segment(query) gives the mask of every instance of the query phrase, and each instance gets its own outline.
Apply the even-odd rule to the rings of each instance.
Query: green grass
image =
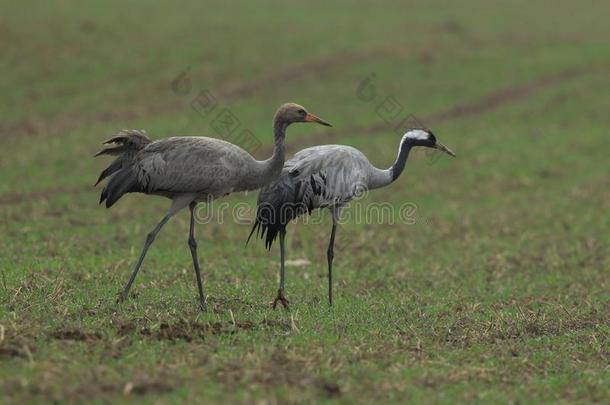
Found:
[[[255,402],[512,402],[608,402],[610,398],[610,240],[608,147],[610,64],[608,5],[601,2],[540,4],[523,1],[508,4],[436,2],[238,2],[54,2],[36,4],[0,2],[0,141],[0,252],[0,402],[67,401]],[[394,158],[399,138],[374,111],[383,98],[393,96],[415,117],[432,117],[426,123],[459,157],[433,163],[416,153],[402,178],[391,186],[371,193],[364,202],[416,203],[415,224],[346,224],[339,227],[335,257],[335,307],[327,308],[325,252],[331,223],[326,213],[321,224],[291,226],[288,238],[288,259],[309,259],[310,265],[287,268],[288,311],[270,309],[277,287],[277,246],[267,253],[258,241],[243,248],[250,226],[227,220],[198,226],[197,234],[211,310],[200,314],[187,240],[188,218],[186,211],[171,220],[152,247],[126,304],[115,305],[116,294],[125,282],[146,235],[169,206],[165,199],[130,194],[109,211],[97,205],[99,190],[91,186],[109,160],[91,158],[102,141],[121,128],[145,128],[154,139],[173,134],[213,135],[209,122],[190,109],[190,100],[201,90],[210,89],[264,144],[256,156],[263,158],[272,143],[270,119],[279,103],[296,100],[335,125],[332,130],[302,125],[289,128],[289,152],[316,143],[343,143],[359,147],[376,165],[387,166]],[[367,103],[355,97],[358,83],[374,71],[377,100]],[[171,81],[188,67],[192,90],[184,97],[172,93]],[[255,204],[255,193],[226,197],[229,207]]]

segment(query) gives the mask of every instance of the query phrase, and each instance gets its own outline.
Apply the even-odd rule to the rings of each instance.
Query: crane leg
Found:
[[[132,272],[128,281],[123,290],[118,297],[117,302],[122,302],[128,297],[129,291],[135,279],[144,259],[149,248],[152,244],[157,235],[165,224],[171,217],[173,215],[167,214],[147,236],[145,242],[144,246],[137,262]]]
[[[327,252],[328,270],[328,293],[329,305],[332,306],[333,299],[332,290],[332,266],[334,255],[334,246],[337,224],[338,217],[338,213],[336,210],[332,210],[332,219],[333,223],[332,228],[330,239]]]
[[[280,232],[280,286],[278,290],[278,294],[273,303],[273,309],[275,309],[279,301],[285,309],[289,309],[288,308],[289,301],[285,297],[284,293],[285,285],[285,236],[286,232],[283,228]]]
[[[190,249],[193,261],[194,268],[195,270],[199,295],[199,304],[201,309],[204,310],[206,309],[206,300],[204,291],[203,286],[201,273],[198,259],[197,250],[197,245],[194,234],[195,219],[194,214],[194,210],[196,206],[196,202],[191,202],[189,206],[190,214],[190,224],[188,244]]]
[[[142,250],[138,260],[133,270],[127,283],[122,291],[117,298],[117,302],[122,302],[128,297],[129,291],[136,277],[148,250],[154,241],[157,235],[170,218],[181,209],[188,205],[191,200],[196,196],[184,195],[175,198],[172,202],[172,204],[167,214],[163,218],[147,236]]]

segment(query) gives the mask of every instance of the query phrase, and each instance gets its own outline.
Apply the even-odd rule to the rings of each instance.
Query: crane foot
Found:
[[[202,312],[206,312],[207,310],[207,304],[205,299],[199,299],[198,304],[199,307]]]
[[[280,302],[285,309],[289,309],[288,308],[289,301],[285,298],[284,294],[284,290],[280,288],[278,291],[278,295],[277,296],[273,302],[273,306],[272,304],[273,309],[276,309],[277,303]]]
[[[119,304],[123,302],[127,299],[127,295],[123,292],[125,291],[121,291],[117,294],[116,303]]]

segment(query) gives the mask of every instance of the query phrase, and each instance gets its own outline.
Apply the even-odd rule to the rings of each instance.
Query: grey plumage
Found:
[[[295,122],[314,122],[329,126],[327,122],[309,113],[300,105],[289,103],[278,108],[273,120],[274,140],[275,144],[273,154],[268,160],[258,161],[239,146],[215,138],[199,137],[174,137],[151,141],[143,131],[124,130],[103,143],[108,145],[94,156],[109,154],[117,157],[100,175],[96,184],[107,178],[108,182],[101,193],[100,200],[110,207],[127,193],[136,192],[167,197],[173,201],[167,214],[148,236],[140,257],[125,288],[119,298],[125,299],[146,254],[155,237],[171,216],[188,206],[191,212],[191,225],[189,241],[198,283],[201,306],[205,302],[196,252],[196,245],[193,234],[195,205],[199,202],[207,202],[234,192],[259,189],[279,175],[283,166],[285,149],[284,144],[286,127]]]
[[[265,246],[270,249],[279,232],[284,229],[290,221],[317,208],[341,207],[365,189],[374,184],[373,180],[383,173],[377,173],[364,154],[353,147],[340,145],[322,145],[301,150],[291,159],[285,163],[282,173],[277,179],[261,189],[258,198],[256,220],[247,241],[255,233],[265,240]]]
[[[268,165],[255,159],[240,147],[218,139],[202,137],[172,137],[129,148],[121,147],[123,153],[100,175],[100,180],[114,173],[108,184],[102,192],[102,202],[106,197],[106,206],[110,208],[123,194],[131,192],[143,192],[147,194],[160,195],[172,198],[178,194],[193,193],[197,201],[206,201],[210,198],[217,198],[235,191],[243,191],[257,189],[270,178]]]
[[[372,165],[363,153],[353,147],[340,145],[327,145],[311,147],[298,152],[293,158],[286,162],[280,176],[262,189],[259,194],[255,221],[247,241],[255,234],[265,240],[265,248],[270,249],[275,239],[280,235],[280,286],[274,306],[279,302],[287,307],[287,301],[284,296],[284,238],[288,222],[317,208],[329,208],[332,214],[333,226],[327,254],[329,275],[329,301],[332,305],[332,268],[334,241],[337,223],[341,209],[350,201],[363,192],[385,186],[396,180],[404,169],[410,150],[415,146],[424,146],[437,149],[454,156],[453,152],[437,141],[431,131],[422,129],[412,129],[405,134],[400,142],[398,155],[393,165],[387,169],[379,169]]]

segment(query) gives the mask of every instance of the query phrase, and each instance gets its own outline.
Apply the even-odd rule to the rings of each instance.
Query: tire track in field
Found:
[[[277,87],[277,84],[309,76],[316,76],[332,70],[338,67],[389,54],[389,52],[382,49],[374,49],[359,53],[349,52],[345,52],[334,54],[330,57],[307,62],[293,66],[288,66],[282,69],[270,72],[256,80],[235,85],[227,84],[216,90],[216,94],[227,100],[230,100],[251,95],[257,91],[269,87]]]
[[[18,204],[28,200],[47,200],[48,196],[60,194],[69,195],[78,194],[91,191],[92,187],[82,185],[78,186],[49,188],[26,192],[13,192],[0,195],[0,205],[5,205]]]
[[[63,132],[76,129],[81,126],[100,122],[132,120],[150,115],[154,115],[176,111],[188,107],[192,97],[173,96],[171,99],[145,105],[137,105],[132,108],[118,111],[104,111],[88,116],[73,112],[64,113],[57,117],[46,120],[27,119],[17,123],[5,125],[0,124],[0,139],[8,139],[23,136],[30,136],[50,134],[59,134]],[[251,95],[265,88],[282,86],[285,82],[303,79],[310,76],[320,76],[342,66],[389,54],[390,50],[378,49],[372,49],[359,52],[341,52],[295,65],[286,65],[280,69],[269,72],[253,80],[241,81],[228,81],[213,89],[212,93],[224,101],[228,101]],[[170,83],[166,84],[168,92],[171,88]]]
[[[559,71],[546,74],[525,82],[513,84],[496,89],[476,99],[469,101],[459,102],[445,109],[417,116],[420,120],[430,126],[451,120],[480,115],[493,111],[505,105],[518,102],[536,93],[556,85],[562,82],[571,80],[608,68],[608,64],[572,67]],[[305,146],[335,141],[349,134],[369,134],[381,131],[392,131],[395,127],[385,122],[379,122],[371,125],[347,128],[342,130],[327,130],[304,137],[291,142],[290,148],[298,150]],[[273,150],[270,146],[264,149],[263,154],[269,154]]]
[[[562,82],[574,79],[596,71],[601,68],[607,68],[607,64],[582,67],[574,67],[547,74],[526,82],[502,87],[471,101],[459,102],[448,108],[439,111],[426,114],[420,117],[422,121],[433,124],[488,113],[505,105],[519,101],[538,92]],[[381,122],[373,125],[349,128],[341,131],[331,130],[316,133],[306,137],[302,137],[291,142],[290,149],[297,150],[308,145],[335,141],[348,134],[368,134],[384,130],[387,131],[392,129],[387,123]],[[73,193],[86,192],[89,188],[76,187],[68,189],[47,189],[28,192],[8,193],[0,197],[0,205],[19,203],[21,200],[38,198],[55,194],[68,192]],[[256,81],[233,85],[228,85],[222,90],[218,91],[223,97],[234,98],[246,96],[258,90],[277,78],[277,76],[271,75],[261,78]],[[301,75],[308,74],[312,69],[321,71],[325,71],[338,65],[331,59],[312,62],[300,65],[302,70]],[[290,74],[291,79],[295,78],[294,67],[283,71],[279,76]],[[260,155],[269,155],[272,151],[272,147],[268,146],[261,149]],[[364,56],[354,54],[348,63],[352,63],[355,58]]]

